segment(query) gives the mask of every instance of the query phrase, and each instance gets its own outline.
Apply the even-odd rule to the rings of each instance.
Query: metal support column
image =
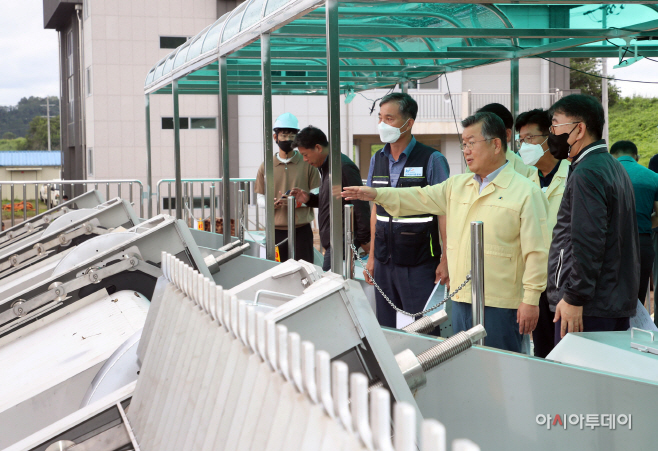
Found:
[[[147,187],[146,193],[147,197],[147,217],[151,218],[153,213],[152,208],[152,170],[151,147],[150,111],[150,93],[145,96],[146,139],[147,161],[147,177],[146,181]],[[143,205],[144,199],[140,199],[140,205]]]
[[[354,279],[354,269],[353,271],[354,257],[351,247],[354,241],[354,207],[352,204],[344,205],[345,233],[345,266],[344,277],[347,279]]]
[[[173,107],[174,137],[174,152],[175,174],[175,193],[176,199],[175,203],[176,219],[182,219],[183,215],[182,183],[181,166],[180,132],[179,101],[179,94],[178,81],[174,80],[172,83]]]
[[[236,217],[236,231],[240,243],[244,245],[244,236],[245,234],[243,226],[244,222],[245,206],[245,199],[246,201],[245,191],[241,189],[238,192],[237,199],[238,213]]]
[[[226,245],[231,242],[231,231],[230,186],[229,149],[228,130],[228,94],[227,71],[227,65],[226,56],[218,58],[219,72],[219,113],[220,135],[220,148],[221,162],[220,166],[221,170],[220,175],[222,179],[223,227],[223,244]]]
[[[288,218],[288,259],[292,260],[296,260],[296,251],[295,253],[296,245],[296,201],[294,196],[290,196],[287,198]]]
[[[215,184],[213,183],[210,188],[210,232],[215,234],[216,230],[216,209],[215,211],[216,206],[215,189]]]
[[[483,221],[473,221],[471,224],[471,276],[472,314],[473,326],[484,325],[484,308],[485,304],[484,293],[484,262],[483,239]],[[483,339],[479,339],[476,344],[483,345]]]
[[[263,104],[263,126],[264,160],[265,200],[265,213],[264,228],[266,240],[266,258],[270,260],[275,259],[274,203],[274,179],[273,174],[274,164],[273,160],[272,103],[271,61],[270,54],[270,34],[261,34],[261,66],[262,82]]]
[[[326,19],[327,94],[328,104],[328,133],[330,153],[329,158],[329,170],[330,184],[333,192],[341,190],[341,145],[340,122],[340,90],[339,67],[339,44],[338,21],[338,0],[327,0],[325,5]],[[331,196],[330,209],[330,220],[331,228],[330,235],[331,257],[331,271],[341,275],[343,262],[342,202],[340,197]]]
[[[511,60],[511,107],[511,112],[514,119],[514,124],[516,121],[516,119],[519,113],[519,58],[515,58]],[[512,129],[511,144],[511,148],[514,152],[518,152],[519,149],[516,148],[515,133],[515,126]],[[504,151],[507,149],[503,149]]]

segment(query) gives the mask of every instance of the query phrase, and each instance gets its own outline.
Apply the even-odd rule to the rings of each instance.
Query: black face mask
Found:
[[[292,141],[277,141],[278,147],[282,150],[287,154],[293,151]]]
[[[559,160],[563,160],[568,158],[571,150],[571,146],[568,142],[570,135],[578,126],[577,124],[569,133],[564,133],[559,135],[549,134],[547,143],[549,150],[554,157]]]

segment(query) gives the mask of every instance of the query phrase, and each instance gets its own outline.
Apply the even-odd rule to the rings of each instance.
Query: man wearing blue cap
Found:
[[[284,198],[286,192],[296,187],[300,188],[307,192],[313,191],[317,192],[321,182],[318,170],[304,161],[303,156],[293,149],[293,142],[299,130],[299,121],[292,113],[284,113],[276,119],[273,129],[274,133],[273,138],[279,149],[274,158],[274,169],[275,216],[275,242],[279,243],[288,237],[287,202]],[[314,218],[313,209],[297,202],[295,214],[296,240],[295,247],[296,259],[301,259],[313,263],[313,232],[310,224]],[[259,168],[256,179],[255,188],[258,198],[258,204],[260,208],[265,208],[265,176],[263,163]],[[281,245],[279,249],[280,262],[288,260],[288,245]]]

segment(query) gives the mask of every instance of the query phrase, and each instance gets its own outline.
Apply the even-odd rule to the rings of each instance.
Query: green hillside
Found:
[[[640,155],[640,164],[647,166],[650,158],[658,152],[658,98],[633,97],[619,99],[616,104],[609,109],[609,146],[620,140],[631,140],[637,145]]]

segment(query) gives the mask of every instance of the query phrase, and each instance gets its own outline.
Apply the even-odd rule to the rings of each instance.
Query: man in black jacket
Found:
[[[318,208],[318,212],[321,244],[325,251],[324,257],[323,270],[328,271],[331,266],[330,227],[330,205],[332,190],[329,174],[329,145],[325,134],[319,129],[310,125],[298,132],[292,147],[297,147],[305,162],[319,169],[321,176],[321,182],[320,189],[318,194],[309,193],[299,188],[292,189],[290,193],[299,201],[312,208]],[[354,203],[355,243],[355,247],[362,247],[368,254],[370,238],[370,211],[368,202],[362,201],[347,202],[343,200],[343,204]],[[342,184],[341,189],[337,193],[339,197],[343,186],[362,186],[362,180],[358,167],[346,155],[341,153]]]
[[[614,331],[629,329],[629,318],[635,314],[639,281],[639,247],[633,187],[627,173],[619,162],[609,154],[605,141],[601,139],[604,123],[603,107],[594,97],[577,94],[564,97],[551,106],[552,124],[548,141],[550,151],[558,159],[570,159],[571,164],[549,254],[548,281],[548,297],[551,310],[555,312],[555,344],[569,332]]]

